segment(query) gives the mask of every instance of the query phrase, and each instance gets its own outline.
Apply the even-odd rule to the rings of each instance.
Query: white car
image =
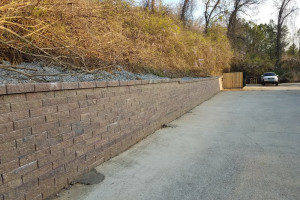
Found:
[[[267,83],[271,83],[276,84],[277,87],[279,82],[278,76],[279,75],[277,75],[273,72],[267,72],[262,75],[261,76],[261,84],[264,85]]]

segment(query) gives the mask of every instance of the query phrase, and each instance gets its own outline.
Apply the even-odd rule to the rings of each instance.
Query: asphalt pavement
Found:
[[[221,92],[208,101],[205,102],[180,118],[174,121],[167,127],[159,130],[127,151],[96,168],[96,170],[105,176],[104,181],[96,185],[86,185],[76,184],[70,189],[62,192],[57,200],[75,199],[80,200],[211,200],[223,199],[222,200],[300,200],[300,90],[286,90],[282,89],[274,91],[231,91]]]

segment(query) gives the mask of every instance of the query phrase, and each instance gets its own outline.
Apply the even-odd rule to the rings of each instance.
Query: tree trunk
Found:
[[[155,0],[151,0],[151,11],[154,12],[155,10]]]
[[[205,30],[204,31],[206,35],[208,32],[208,30],[209,22],[206,18],[205,16]]]
[[[277,29],[276,47],[276,63],[275,65],[278,69],[281,60],[282,48],[281,40],[282,34],[282,29],[281,24],[278,24]]]
[[[277,68],[280,67],[281,58],[282,54],[282,30],[285,20],[294,12],[299,8],[295,7],[289,8],[288,6],[294,2],[295,3],[293,0],[282,0],[282,2],[279,8],[277,9],[279,10],[277,27],[276,52],[276,63],[275,65]]]
[[[237,16],[237,12],[236,10],[232,12],[229,19],[229,22],[227,30],[227,35],[231,42],[231,44],[235,44],[235,36],[236,38],[235,34],[236,20]]]
[[[213,14],[216,10],[218,6],[219,5],[221,0],[218,0],[214,3],[215,2],[211,2],[215,4],[212,5],[214,6],[210,5],[211,1],[209,0],[207,0],[205,4],[205,10],[204,14],[205,20],[205,31],[206,35],[208,32],[208,28],[211,22],[211,20],[214,16]],[[212,7],[212,8],[210,11],[209,9]]]
[[[188,8],[189,0],[184,0],[184,3],[182,8],[181,19],[183,22],[186,22],[187,19],[186,18]]]

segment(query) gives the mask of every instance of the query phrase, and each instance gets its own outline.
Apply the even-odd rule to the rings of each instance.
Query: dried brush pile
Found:
[[[163,12],[151,13],[128,2],[123,1],[73,0],[1,0],[0,5],[0,61],[4,60],[12,63],[29,62],[40,60],[67,68],[80,69],[90,73],[96,70],[109,70],[112,66],[119,65],[126,66],[128,70],[136,72],[150,72],[172,77],[181,76],[207,76],[220,74],[224,69],[229,67],[229,63],[232,56],[230,46],[223,28],[216,28],[212,30],[209,36],[205,36],[199,32],[184,28],[183,24],[174,16]],[[0,67],[9,70],[18,70],[16,66],[7,66],[2,64]]]

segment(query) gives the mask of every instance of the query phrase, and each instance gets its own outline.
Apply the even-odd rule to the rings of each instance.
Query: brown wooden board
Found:
[[[224,73],[223,76],[223,88],[225,89],[242,88],[243,88],[243,73],[241,72],[235,72],[233,73]]]

